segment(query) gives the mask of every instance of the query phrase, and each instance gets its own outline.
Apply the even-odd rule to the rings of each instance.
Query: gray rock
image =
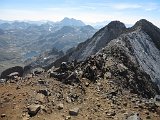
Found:
[[[38,80],[38,83],[42,85],[45,85],[46,83],[46,81],[44,80]]]
[[[8,78],[14,78],[15,76],[19,76],[19,73],[18,72],[14,72],[10,74],[9,73]]]
[[[67,116],[66,115],[65,120],[70,120],[71,118],[71,116]]]
[[[68,95],[66,98],[66,102],[71,103],[72,101],[70,97]]]
[[[40,93],[39,92],[36,96],[36,100],[42,103],[43,103],[47,102],[45,100],[45,95],[44,95]]]
[[[160,95],[156,95],[154,98],[154,101],[157,106],[160,106]]]
[[[126,71],[127,70],[129,69],[123,64],[118,64],[117,66],[119,71],[122,72]]]
[[[11,73],[17,72],[20,77],[22,76],[24,72],[23,67],[19,66],[15,66],[15,67],[8,68],[8,69],[2,72],[0,78],[4,78],[2,79],[7,78],[8,78],[8,75],[13,74]]]
[[[111,79],[112,78],[112,74],[109,72],[107,72],[104,74],[104,78],[107,79]]]
[[[28,108],[28,113],[31,117],[36,115],[41,108],[41,106],[39,105],[30,105]]]
[[[45,89],[40,89],[42,90],[38,90],[37,93],[40,93],[46,96],[49,96],[50,94],[50,92],[49,91]]]
[[[1,114],[1,118],[6,117],[6,114]]]
[[[69,114],[72,116],[77,116],[79,112],[79,108],[77,107],[74,108],[69,110]]]
[[[0,83],[5,83],[6,81],[6,79],[0,79]]]
[[[107,116],[115,116],[116,114],[116,112],[114,111],[109,111],[108,113],[107,111]]]
[[[129,116],[124,120],[141,120],[141,119],[138,114],[133,114]]]
[[[61,103],[60,102],[57,106],[58,110],[60,110],[64,108],[64,105]]]
[[[40,67],[32,69],[32,72],[34,75],[43,73],[45,70],[42,68],[38,68]]]

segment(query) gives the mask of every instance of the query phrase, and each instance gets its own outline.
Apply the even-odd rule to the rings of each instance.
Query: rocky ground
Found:
[[[131,64],[129,59],[124,65],[126,59],[124,54],[123,59],[119,60],[117,54],[115,57],[111,56],[105,57],[109,53],[103,54],[100,53],[96,55],[89,57],[86,61],[79,63],[69,64],[63,63],[60,68],[53,68],[45,72],[41,70],[35,70],[32,74],[28,74],[26,77],[22,78],[14,76],[14,79],[4,82],[0,84],[0,119],[5,120],[29,120],[27,119],[36,120],[79,120],[83,119],[88,120],[148,120],[146,119],[155,120],[160,120],[160,106],[158,100],[160,101],[158,94],[159,92],[152,82],[147,79],[147,75],[143,73],[136,67],[138,69],[134,69],[134,64]],[[153,99],[156,94],[157,99]]]

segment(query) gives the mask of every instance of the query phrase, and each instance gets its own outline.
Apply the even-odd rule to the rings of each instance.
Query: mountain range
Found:
[[[44,53],[53,49],[57,49],[59,51],[63,51],[64,53],[69,49],[81,42],[85,41],[86,39],[91,37],[97,30],[92,27],[88,25],[85,25],[82,21],[71,18],[64,18],[63,20],[59,22],[43,21],[6,21],[0,21],[0,55],[1,53],[0,62],[1,67],[0,69],[0,73],[4,70],[8,68],[19,64],[23,66],[29,61],[36,56],[38,57],[39,55]]]

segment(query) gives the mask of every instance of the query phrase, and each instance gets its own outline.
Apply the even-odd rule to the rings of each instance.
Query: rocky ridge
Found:
[[[140,66],[143,71],[150,75],[152,81],[159,85],[160,77],[159,75],[160,71],[159,67],[160,63],[159,64],[160,54],[160,49],[159,45],[160,39],[160,29],[151,23],[146,20],[143,19],[139,21],[132,27],[130,28],[125,28],[124,24],[120,22],[117,21],[109,23],[108,25],[100,30],[90,39],[84,42],[79,44],[76,48],[72,50],[67,54],[61,58],[57,60],[52,64],[47,67],[49,68],[54,65],[54,66],[58,66],[64,61],[71,61],[73,60],[82,61],[91,55],[95,54],[97,52],[102,49],[102,47],[108,46],[108,43],[114,39],[118,40],[117,41],[122,41],[127,42],[125,47],[130,50],[130,57],[132,54],[132,58],[134,58],[133,62],[137,61],[137,63],[136,64]],[[116,40],[113,41],[115,42],[116,43]]]

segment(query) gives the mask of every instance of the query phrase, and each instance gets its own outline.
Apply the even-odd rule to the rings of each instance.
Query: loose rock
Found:
[[[69,114],[73,116],[77,116],[79,112],[79,108],[75,107],[77,108],[74,108],[69,110]]]
[[[39,105],[30,105],[28,108],[28,113],[31,117],[36,115],[41,108],[41,106]]]

